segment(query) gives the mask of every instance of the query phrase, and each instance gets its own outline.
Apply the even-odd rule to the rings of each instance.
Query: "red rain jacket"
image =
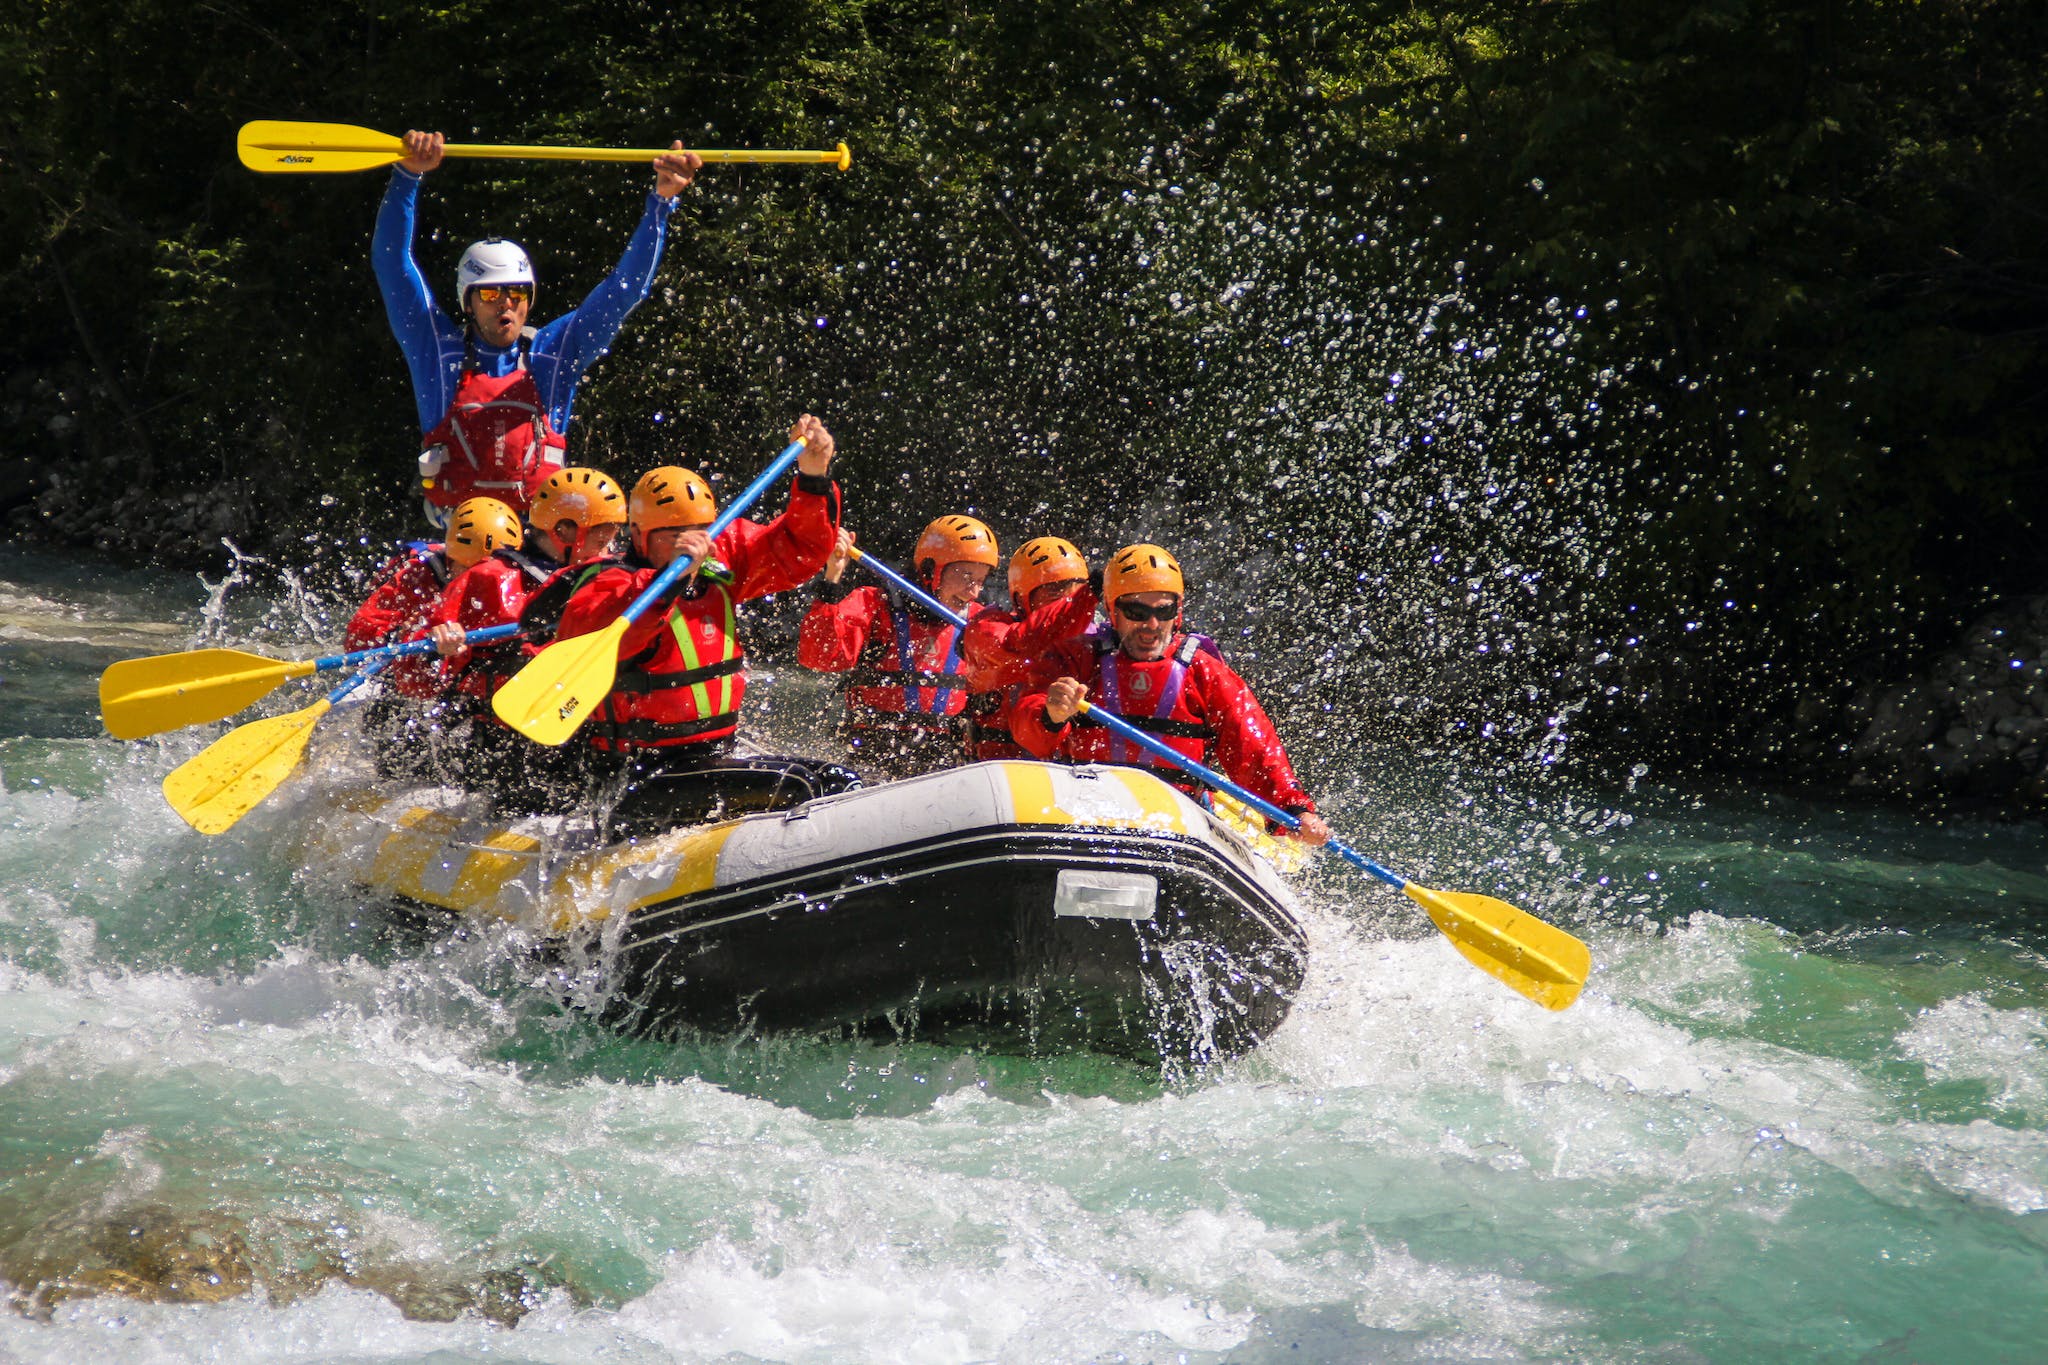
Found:
[[[1197,639],[1181,634],[1161,661],[1134,661],[1110,640],[1104,653],[1094,640],[1069,641],[1054,648],[1047,665],[1088,685],[1090,706],[1113,712],[1177,750],[1215,769],[1273,804],[1294,813],[1314,810],[1313,800],[1301,786],[1265,712],[1249,686],[1220,657],[1202,650]],[[1055,729],[1045,721],[1046,685],[1037,685],[1020,697],[1010,715],[1015,740],[1035,757],[1146,766],[1179,787],[1198,787],[1192,778],[1081,716]]]

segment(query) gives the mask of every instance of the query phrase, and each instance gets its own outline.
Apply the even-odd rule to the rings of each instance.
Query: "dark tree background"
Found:
[[[936,511],[977,509],[1007,538],[1062,532],[1098,552],[1139,534],[1178,546],[1204,586],[1197,611],[1287,698],[1284,719],[1336,740],[1491,739],[1519,755],[1758,759],[1859,682],[1914,668],[1996,598],[2048,589],[2042,541],[2048,6],[1980,0],[1560,0],[1544,4],[1100,0],[1090,6],[835,0],[772,6],[573,0],[551,6],[193,5],[147,0],[14,0],[0,30],[0,425],[13,474],[0,493],[14,529],[182,563],[236,545],[289,559],[412,531],[413,406],[366,260],[382,175],[256,176],[235,160],[235,128],[254,117],[437,128],[459,141],[855,148],[855,169],[712,168],[686,198],[656,291],[582,389],[571,455],[630,480],[654,462],[690,462],[742,481],[798,410],[820,411],[840,434],[851,507],[869,545],[893,547]],[[466,241],[491,232],[528,242],[542,275],[539,318],[572,304],[614,261],[652,177],[634,168],[471,160],[428,178],[417,255],[439,289]]]

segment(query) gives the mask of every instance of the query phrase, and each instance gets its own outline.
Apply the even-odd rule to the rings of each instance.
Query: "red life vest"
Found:
[[[454,623],[467,632],[520,621],[523,605],[561,570],[560,564],[504,547],[455,578],[429,624]],[[476,714],[502,726],[488,705],[490,698],[547,642],[515,637],[471,649],[453,674],[453,687],[476,703]]]
[[[1125,658],[1113,631],[1098,624],[1081,637],[1097,654],[1097,706],[1124,715],[1125,693],[1138,691],[1137,677],[1144,676],[1143,693],[1151,696],[1152,715],[1145,716],[1145,695],[1128,700],[1129,707],[1142,714],[1126,718],[1139,728],[1169,736],[1194,716],[1181,701],[1187,670],[1196,651],[1223,658],[1213,638],[1199,633],[1184,634],[1165,660],[1144,666]],[[1011,712],[1033,684],[1021,682],[973,694],[965,710],[972,723],[965,737],[969,761],[1034,758],[1011,734]],[[1171,782],[1186,783],[1185,775],[1111,735],[1109,762],[1157,767]],[[1215,732],[1205,725],[1194,724],[1200,735],[1180,736],[1193,742],[1172,745],[1202,762]],[[1164,680],[1154,694],[1152,677],[1134,671],[1142,668],[1159,669],[1164,665]],[[1183,711],[1178,723],[1172,723],[1175,710]],[[1126,681],[1125,664],[1133,670]]]
[[[736,596],[725,582],[707,581],[696,595],[675,600],[651,649],[620,663],[613,687],[590,727],[591,741],[597,748],[618,751],[707,743],[725,738],[737,731],[745,689],[744,652],[736,629]]]
[[[436,475],[427,480],[426,498],[434,506],[452,508],[472,496],[497,497],[523,516],[542,483],[562,466],[559,457],[565,446],[564,438],[554,430],[522,352],[520,366],[508,375],[493,377],[469,367],[464,370],[445,417],[423,441],[425,448],[442,447],[448,458]]]
[[[1196,762],[1210,764],[1210,750],[1218,732],[1189,705],[1186,686],[1190,666],[1202,646],[1202,637],[1184,634],[1162,660],[1138,661],[1125,656],[1112,632],[1095,638],[1098,664],[1091,692],[1099,709],[1113,713]],[[1192,789],[1198,786],[1184,773],[1113,733],[1106,736],[1108,763],[1151,767],[1172,784]],[[1078,725],[1100,728],[1087,714],[1075,718]]]
[[[887,603],[894,637],[872,637],[867,653],[880,652],[873,664],[866,659],[842,676],[849,720],[864,725],[883,724],[923,730],[948,730],[945,718],[962,714],[968,703],[967,683],[961,661],[961,632],[957,626],[913,614],[893,600]],[[982,609],[971,603],[968,614],[970,619]]]
[[[408,542],[404,552],[390,560],[379,570],[372,590],[350,620],[344,635],[344,649],[351,651],[375,648],[405,640],[424,625],[455,571],[440,542]]]

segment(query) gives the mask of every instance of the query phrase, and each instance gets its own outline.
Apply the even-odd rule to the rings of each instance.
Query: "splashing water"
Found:
[[[91,679],[113,657],[307,626],[297,601],[240,602],[8,553],[0,647],[10,693],[34,691],[0,748],[0,1271],[15,1309],[0,1316],[0,1355],[71,1360],[1021,1361],[1503,1358],[2030,1358],[2048,1316],[2038,1289],[2048,1261],[2048,980],[2042,956],[2048,873],[2038,829],[1827,807],[1748,791],[1578,790],[1552,778],[1509,799],[1440,762],[1388,767],[1306,739],[1344,836],[1425,883],[1507,896],[1589,939],[1598,970],[1577,1007],[1551,1016],[1475,973],[1404,902],[1326,866],[1309,873],[1311,976],[1286,1027],[1251,1057],[1176,1080],[1121,1060],[796,1039],[650,1042],[611,1035],[532,987],[511,931],[421,944],[282,856],[297,810],[288,799],[217,841],[187,832],[153,788],[212,732],[126,746],[95,735]]]

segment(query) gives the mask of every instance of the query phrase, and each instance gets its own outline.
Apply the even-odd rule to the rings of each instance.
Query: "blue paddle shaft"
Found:
[[[1114,713],[1099,710],[1084,702],[1082,710],[1114,733],[1182,769],[1204,783],[1227,794],[1292,831],[1299,828],[1298,818],[1133,726]],[[968,623],[898,571],[855,549],[852,556],[861,564],[906,593],[932,613],[964,629]],[[1407,880],[1333,839],[1324,846],[1347,861],[1399,889],[1405,886]]]
[[[708,530],[713,540],[757,500],[764,491],[793,465],[805,449],[806,441],[800,438],[788,445],[763,471],[758,477],[719,514]],[[691,557],[681,556],[660,573],[640,595],[620,615],[628,623],[634,621],[690,571],[694,562]]]
[[[339,703],[356,689],[372,679],[393,661],[394,655],[386,654],[370,659],[365,667],[354,673],[327,697],[330,706]]]
[[[943,605],[940,601],[890,566],[874,559],[856,547],[851,550],[852,557],[865,567],[906,593],[932,613],[953,625],[964,629],[967,624],[966,619]]]
[[[316,672],[355,666],[377,660],[388,660],[432,652],[436,646],[431,639],[422,638],[404,643],[318,658],[314,662]],[[473,646],[509,637],[518,633],[520,628],[516,622],[468,632],[465,636],[465,643]]]

